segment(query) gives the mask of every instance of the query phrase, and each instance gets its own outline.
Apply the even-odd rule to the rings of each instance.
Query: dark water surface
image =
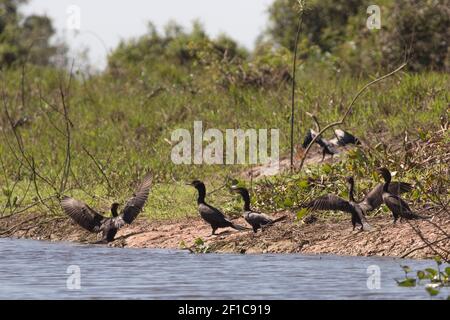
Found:
[[[184,299],[389,299],[428,299],[428,295],[423,287],[415,288],[402,288],[397,286],[395,280],[405,276],[399,265],[408,265],[415,270],[428,267],[434,267],[435,262],[385,258],[365,257],[314,256],[291,254],[240,255],[232,254],[211,254],[195,255],[184,251],[172,250],[113,248],[102,246],[55,243],[28,240],[0,239],[0,299]],[[367,273],[368,266],[376,266],[380,271],[380,289],[368,289],[368,279],[372,273]],[[76,278],[79,270],[80,289],[76,289]]]

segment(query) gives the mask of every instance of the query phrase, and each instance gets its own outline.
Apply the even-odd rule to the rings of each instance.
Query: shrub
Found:
[[[415,71],[420,71],[425,69],[432,70],[450,71],[450,63],[449,59],[450,51],[449,47],[450,31],[450,0],[445,0],[441,1],[429,0],[425,1],[421,0],[401,0],[395,2],[388,24],[389,32],[384,32],[382,39],[382,51],[385,64],[390,65],[397,64],[406,57],[409,61],[409,69]]]

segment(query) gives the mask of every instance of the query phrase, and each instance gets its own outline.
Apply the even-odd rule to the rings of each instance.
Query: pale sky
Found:
[[[267,21],[267,9],[273,0],[30,0],[29,4],[23,7],[21,11],[24,15],[35,14],[45,14],[51,18],[57,31],[58,36],[66,40],[71,48],[70,56],[74,56],[84,48],[88,47],[90,51],[89,58],[98,69],[105,66],[107,52],[115,47],[121,39],[126,39],[144,34],[147,30],[147,22],[152,21],[160,31],[168,21],[174,20],[185,27],[189,28],[194,20],[198,18],[210,36],[214,37],[221,33],[226,33],[247,48],[252,48],[257,37],[265,28]],[[71,5],[79,9],[80,33],[75,37],[75,32],[67,28],[68,24],[76,27],[76,13],[70,12]]]

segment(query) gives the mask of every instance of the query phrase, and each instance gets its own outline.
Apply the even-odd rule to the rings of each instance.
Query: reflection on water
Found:
[[[250,255],[216,254],[194,255],[184,251],[145,249],[127,249],[25,240],[0,239],[0,299],[121,299],[125,298],[140,299],[389,299],[429,299],[424,288],[399,288],[393,279],[404,277],[400,265],[407,264],[414,269],[434,266],[432,261],[398,260],[383,258],[290,255]],[[380,271],[380,289],[368,289],[367,281],[369,276],[366,269],[372,265],[378,266]],[[80,290],[71,290],[67,287],[73,287],[77,282],[73,280],[78,266],[80,273]],[[75,273],[67,273],[69,266],[75,266],[70,270]]]

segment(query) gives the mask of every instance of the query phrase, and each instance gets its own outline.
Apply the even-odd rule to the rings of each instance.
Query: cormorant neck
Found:
[[[391,183],[391,179],[387,179],[385,180],[386,182],[384,183],[383,190],[384,192],[388,192],[389,190],[389,183]]]
[[[388,192],[389,185],[391,181],[391,177],[385,177],[385,183],[383,187],[383,191],[386,192]]]
[[[198,192],[198,196],[197,203],[199,204],[203,204],[205,203],[206,189],[204,185],[199,185],[197,188]]]
[[[116,206],[112,206],[111,208],[111,212],[113,217],[117,217],[119,215],[117,211],[117,207]]]
[[[248,193],[249,192],[245,192],[241,193],[241,195],[244,201],[244,211],[251,211],[250,204],[250,197]]]
[[[352,180],[349,184],[349,200],[355,202],[354,195],[354,183]]]

